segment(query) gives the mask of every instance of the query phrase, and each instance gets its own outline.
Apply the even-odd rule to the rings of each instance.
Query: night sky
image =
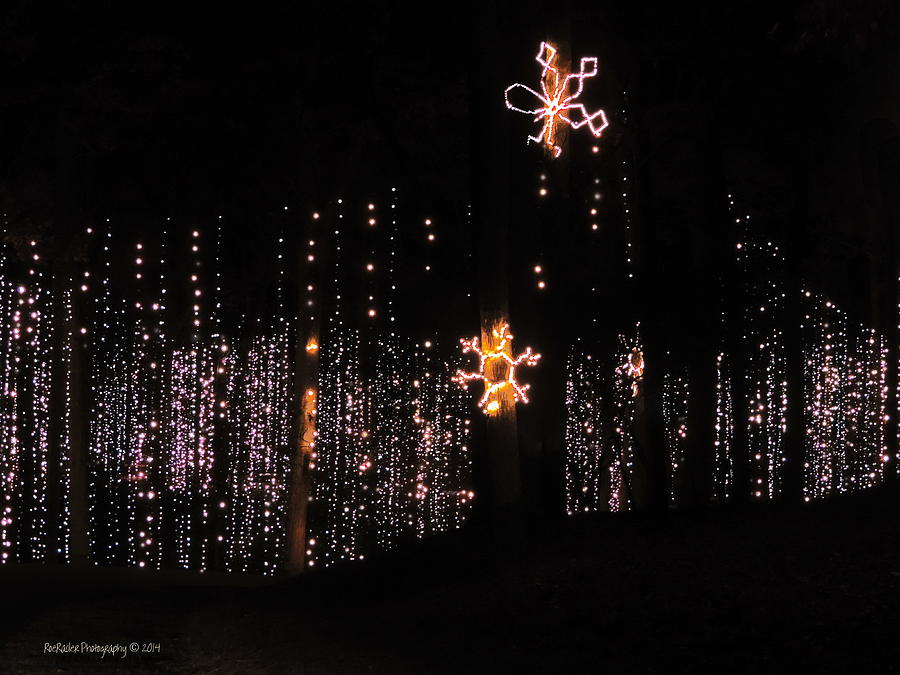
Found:
[[[462,17],[446,10],[446,18],[398,7],[375,7],[340,1],[319,7],[227,8],[218,3],[196,3],[173,10],[154,4],[126,8],[116,3],[68,3],[42,9],[23,2],[6,10],[3,25],[3,182],[29,213],[64,212],[74,208],[92,216],[111,212],[206,213],[237,208],[264,209],[303,194],[313,201],[319,192],[331,199],[335,193],[404,177],[445,185],[465,148],[466,129],[462,63],[457,59],[466,36],[454,29]],[[59,211],[46,202],[50,192]]]
[[[477,5],[325,2],[317,6],[225,7],[216,2],[174,8],[153,4],[127,8],[112,2],[55,3],[50,7],[15,1],[6,5],[2,27],[2,179],[6,198],[37,219],[73,212],[90,217],[111,212],[207,213],[240,206],[258,209],[306,194],[318,199],[387,180],[456,197],[465,188],[469,125],[478,123],[478,111],[468,111],[467,93],[473,30],[483,12]],[[798,3],[714,3],[646,9],[621,3],[512,4],[502,9],[509,47],[525,57],[510,60],[527,68],[533,48],[525,36],[540,35],[567,15],[575,52],[599,53],[602,74],[628,90],[630,111],[647,155],[662,162],[670,155],[679,157],[679,173],[697,173],[696,159],[682,152],[703,126],[716,136],[730,180],[756,198],[796,187],[782,184],[786,156],[820,168],[808,183],[830,182],[831,203],[821,204],[815,186],[809,186],[817,217],[847,220],[858,191],[842,168],[859,149],[858,132],[874,118],[888,116],[897,94],[883,85],[893,73],[894,15],[891,2],[819,2]],[[521,119],[509,118],[518,135],[527,128]],[[521,150],[520,162],[533,162],[536,154]],[[517,73],[520,80],[535,75],[531,70]]]

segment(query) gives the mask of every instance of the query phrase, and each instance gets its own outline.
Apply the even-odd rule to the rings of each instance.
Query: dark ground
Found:
[[[549,527],[537,550],[493,563],[460,538],[444,537],[384,559],[286,581],[116,569],[9,567],[0,570],[4,599],[0,609],[0,671],[12,673],[93,672],[200,673],[414,673],[751,672],[897,672],[900,659],[897,631],[900,570],[898,498],[874,495],[799,508],[769,508],[669,514],[661,518],[637,515],[587,518]],[[160,642],[161,653],[115,660],[79,655],[43,655],[44,642]]]

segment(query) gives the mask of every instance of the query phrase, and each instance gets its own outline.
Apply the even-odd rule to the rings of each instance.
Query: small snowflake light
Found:
[[[542,42],[536,59],[543,68],[541,76],[541,92],[522,84],[516,83],[507,87],[504,94],[507,107],[511,110],[525,114],[534,115],[534,121],[542,123],[542,127],[537,136],[529,136],[527,141],[545,145],[555,158],[561,154],[562,148],[556,141],[560,125],[565,124],[577,129],[587,125],[594,137],[599,137],[609,124],[603,109],[589,114],[583,103],[576,102],[583,92],[584,80],[595,76],[598,70],[596,57],[583,57],[580,61],[580,69],[578,73],[562,74],[558,65],[558,49],[546,42]],[[510,92],[518,88],[523,89],[537,98],[541,105],[532,109],[519,108],[510,102]],[[574,86],[570,91],[570,84],[574,80]]]
[[[633,397],[637,397],[639,394],[645,367],[645,363],[643,354],[639,347],[633,347],[630,353],[627,355],[626,360],[617,370],[626,378],[631,378],[632,392]]]
[[[480,358],[478,371],[469,373],[459,370],[453,379],[467,389],[469,381],[478,380],[484,381],[485,389],[478,405],[488,415],[494,415],[500,412],[501,406],[500,400],[506,388],[510,389],[514,401],[528,402],[527,391],[531,385],[520,385],[516,379],[516,368],[520,365],[535,366],[540,358],[540,354],[534,353],[530,347],[516,357],[512,356],[512,336],[507,322],[501,322],[492,330],[493,340],[493,347],[479,348],[479,337],[460,340],[464,353],[474,352]]]

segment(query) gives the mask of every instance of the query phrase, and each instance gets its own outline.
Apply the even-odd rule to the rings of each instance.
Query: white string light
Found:
[[[514,402],[528,403],[527,391],[531,385],[519,385],[516,376],[516,368],[521,365],[536,366],[542,355],[533,352],[531,347],[526,347],[525,351],[513,358],[511,354],[511,345],[513,337],[506,322],[502,322],[492,328],[493,345],[485,351],[479,347],[479,338],[460,339],[463,353],[474,352],[479,358],[478,370],[472,373],[458,370],[454,378],[464,389],[468,387],[468,383],[474,380],[484,381],[484,391],[478,405],[487,415],[496,414],[501,408],[498,392],[506,388],[511,388]]]
[[[589,113],[583,104],[575,102],[583,93],[584,81],[595,76],[598,72],[597,57],[582,57],[579,73],[561,73],[558,63],[558,49],[548,42],[542,42],[535,60],[542,66],[540,92],[520,83],[516,83],[506,88],[504,95],[507,109],[534,116],[534,121],[543,124],[537,136],[529,136],[527,141],[546,145],[556,158],[561,154],[562,148],[557,142],[558,129],[561,123],[577,129],[586,125],[596,139],[609,126],[604,110]],[[536,97],[542,105],[532,108],[519,108],[510,101],[510,91],[521,89]],[[574,81],[575,89],[571,92],[570,87]]]

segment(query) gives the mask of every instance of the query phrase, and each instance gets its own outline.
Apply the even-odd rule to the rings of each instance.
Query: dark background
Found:
[[[274,212],[284,204],[320,204],[341,194],[359,198],[395,183],[433,206],[445,205],[461,228],[469,176],[469,138],[480,112],[469,108],[475,29],[485,12],[478,4],[337,3],[227,6],[215,3],[125,5],[111,2],[7,3],[0,28],[0,193],[8,220],[56,234],[78,231],[86,222],[117,215],[142,232],[141,219],[194,218]],[[699,238],[718,236],[695,225],[697,194],[710,204],[720,183],[772,230],[802,230],[808,267],[826,283],[838,276],[837,288],[867,284],[866,264],[877,255],[887,227],[879,195],[882,146],[897,133],[897,14],[891,2],[805,2],[692,3],[651,8],[627,3],[512,4],[500,7],[504,30],[498,32],[519,81],[535,82],[534,42],[561,25],[570,34],[573,55],[599,54],[603,87],[627,92],[630,135],[645,179],[641,208],[659,240],[672,248],[671,260],[684,260]],[[542,160],[536,148],[520,148],[521,170],[537,174]],[[619,99],[602,101],[613,118],[608,143],[624,132],[616,116]],[[516,138],[531,130],[525,119],[509,113],[509,124]]]
[[[340,195],[357,234],[350,236],[347,259],[357,265],[373,245],[364,236],[365,204],[374,199],[383,213],[393,185],[402,192],[405,328],[415,337],[442,325],[448,345],[477,329],[473,264],[478,236],[465,217],[471,186],[482,178],[470,141],[490,111],[471,104],[478,86],[496,92],[497,107],[509,82],[537,83],[534,55],[540,39],[568,39],[573,56],[598,55],[601,69],[590,95],[611,117],[597,157],[584,134],[573,134],[564,163],[552,164],[523,140],[532,129],[526,118],[501,110],[509,139],[512,314],[518,337],[546,354],[524,426],[540,424],[544,378],[561,377],[565,348],[598,316],[613,334],[638,316],[653,317],[655,334],[688,363],[719,349],[703,332],[740,294],[719,292],[739,232],[725,198],[733,193],[738,214],[752,213],[756,236],[783,244],[792,280],[829,295],[855,319],[895,334],[900,161],[897,136],[900,14],[891,1],[810,0],[805,2],[657,3],[611,2],[509,3],[492,12],[482,3],[183,4],[178,6],[106,2],[6,3],[0,21],[0,201],[8,233],[36,236],[52,261],[95,256],[81,234],[88,223],[113,232],[122,278],[136,239],[155,247],[165,222],[173,246],[187,246],[193,226],[204,231],[204,253],[222,214],[230,316],[271,313],[276,237],[288,233],[288,252],[300,241],[301,215],[318,208],[331,219]],[[498,651],[526,670],[542,656],[553,666],[597,666],[599,653],[634,668],[634,657],[697,658],[733,670],[773,670],[773,653],[795,647],[810,662],[844,672],[891,650],[896,565],[891,557],[896,499],[850,507],[841,521],[827,503],[809,517],[777,511],[713,513],[707,525],[667,519],[661,544],[647,520],[625,520],[618,543],[578,562],[557,539],[539,542],[556,557],[497,585],[476,561],[471,576],[485,579],[474,591],[448,585],[457,609],[448,614],[427,588],[389,610],[406,619],[406,633],[384,618],[384,602],[372,602],[378,614],[348,625],[343,605],[326,585],[321,594],[334,617],[309,611],[291,623],[308,587],[187,609],[171,630],[187,647],[214,635],[209,652],[171,652],[204,666],[225,647],[246,653],[233,669],[275,652],[313,625],[308,650],[333,649],[342,659],[376,643],[405,656],[409,641],[465,662],[471,652],[490,664]],[[110,595],[104,619],[121,631],[123,610],[149,605],[142,637],[167,639],[174,605],[146,590],[129,596]],[[623,284],[623,217],[618,160],[629,162],[639,287]],[[61,609],[17,646],[19,657],[50,636],[68,640],[84,614]],[[601,232],[590,240],[584,188],[595,174],[604,181]],[[487,35],[503,58],[496,81],[477,63]],[[422,242],[421,219],[434,217],[441,244],[428,250]],[[553,197],[541,203],[535,190],[541,171],[551,176]],[[384,594],[398,587],[396,576],[382,583],[361,575],[359,583]],[[22,586],[23,604],[35,608],[34,586],[52,603],[44,582]],[[547,267],[548,288],[539,294],[530,270],[539,261]],[[438,631],[421,619],[423,606],[444,619]],[[277,593],[285,610],[260,623]],[[566,231],[559,231],[555,207],[570,208]],[[426,251],[437,272],[426,283],[421,264]],[[573,525],[573,549],[594,539]],[[446,587],[445,568],[435,564],[434,588]],[[365,655],[356,669],[369,673],[372,655]],[[344,283],[366,288],[349,270]],[[436,558],[448,565],[456,559],[441,550]]]

